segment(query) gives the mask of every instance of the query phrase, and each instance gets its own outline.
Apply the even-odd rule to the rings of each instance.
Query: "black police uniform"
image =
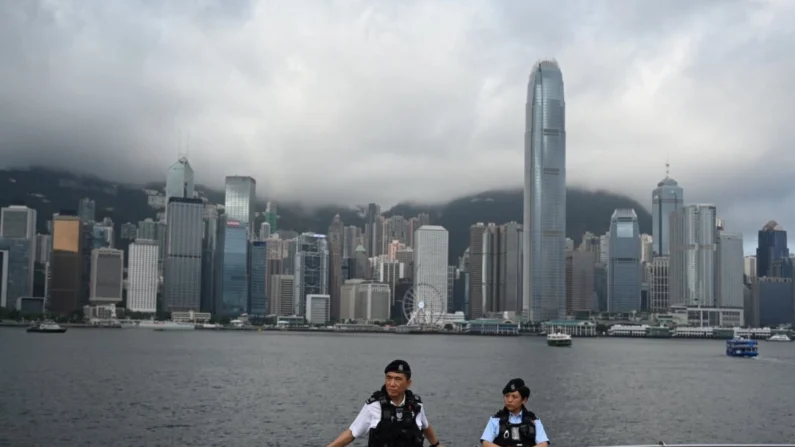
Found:
[[[522,421],[518,424],[510,423],[510,413],[506,407],[491,416],[499,420],[499,428],[497,437],[492,442],[498,446],[515,447],[531,447],[536,445],[536,435],[535,422],[536,418],[535,414],[523,406],[522,409]]]
[[[416,422],[416,418],[421,413],[422,403],[420,397],[409,390],[405,391],[405,400],[402,406],[396,406],[392,404],[384,386],[379,390],[373,393],[371,397],[367,400],[367,404],[379,403],[381,408],[381,418],[376,427],[369,431],[368,447],[422,447],[424,442],[424,434]],[[384,373],[395,372],[403,373],[410,379],[411,371],[408,363],[402,360],[395,360],[386,367]]]

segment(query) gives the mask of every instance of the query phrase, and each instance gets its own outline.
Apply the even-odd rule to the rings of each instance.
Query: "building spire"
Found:
[[[666,177],[669,177],[670,169],[670,165],[668,157],[667,156],[665,165],[666,169]]]

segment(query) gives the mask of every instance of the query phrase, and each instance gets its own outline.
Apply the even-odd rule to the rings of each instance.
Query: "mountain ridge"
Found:
[[[37,232],[46,232],[46,223],[54,213],[64,210],[76,210],[80,199],[87,196],[96,202],[96,218],[110,217],[116,225],[117,247],[126,250],[126,243],[120,240],[118,225],[128,222],[136,223],[148,217],[154,217],[157,211],[149,206],[144,189],[163,190],[163,182],[151,182],[138,185],[116,182],[93,175],[41,167],[9,168],[0,171],[0,207],[18,204],[37,209]],[[384,216],[402,215],[408,218],[423,212],[430,213],[432,223],[446,227],[450,236],[450,262],[461,256],[468,245],[470,226],[478,222],[502,224],[510,221],[521,222],[523,215],[523,191],[519,188],[491,190],[463,196],[440,204],[424,204],[417,201],[403,201],[383,212]],[[633,208],[637,212],[641,233],[651,233],[651,215],[645,207],[629,197],[603,190],[588,190],[580,188],[567,188],[567,236],[578,243],[585,230],[599,235],[608,230],[612,211],[617,208]],[[280,229],[326,233],[332,218],[338,213],[346,225],[363,226],[362,204],[354,207],[330,204],[317,207],[309,207],[296,203],[277,203]],[[195,189],[206,196],[211,203],[223,203],[225,192],[197,185]],[[266,199],[258,199],[255,208],[257,212],[264,212]],[[255,223],[260,224],[263,219],[260,215]]]

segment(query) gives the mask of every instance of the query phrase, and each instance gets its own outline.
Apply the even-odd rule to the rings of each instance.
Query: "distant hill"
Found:
[[[88,196],[95,201],[97,220],[108,216],[115,222],[117,238],[120,224],[128,222],[134,223],[156,214],[155,210],[148,206],[144,188],[163,190],[163,184],[151,184],[143,186],[121,184],[95,177],[38,167],[25,170],[11,169],[0,171],[0,206],[18,204],[37,209],[37,230],[46,233],[46,221],[51,219],[53,214],[62,210],[76,210],[80,199]],[[478,222],[499,224],[512,221],[521,222],[523,211],[523,198],[521,190],[485,192],[456,199],[443,205],[424,205],[402,203],[383,213],[388,216],[400,214],[410,218],[424,211],[431,215],[432,222],[445,227],[450,232],[450,249],[451,263],[468,247],[468,228]],[[609,227],[611,214],[615,208],[634,208],[638,214],[641,233],[651,233],[651,217],[646,208],[630,198],[605,191],[592,191],[570,188],[567,193],[567,235],[578,243],[585,230],[602,235]],[[363,219],[358,209],[331,205],[310,211],[298,204],[278,203],[279,228],[326,233],[334,214],[339,213],[345,224],[363,226]],[[212,203],[222,203],[224,195],[222,191],[196,186]],[[265,200],[255,206],[256,211],[265,212]],[[117,246],[126,250],[126,245],[117,240]]]

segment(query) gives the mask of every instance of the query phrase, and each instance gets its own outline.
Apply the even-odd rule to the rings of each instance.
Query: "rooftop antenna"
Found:
[[[669,177],[670,169],[670,165],[668,157],[667,156],[665,165],[666,167],[666,177]]]

